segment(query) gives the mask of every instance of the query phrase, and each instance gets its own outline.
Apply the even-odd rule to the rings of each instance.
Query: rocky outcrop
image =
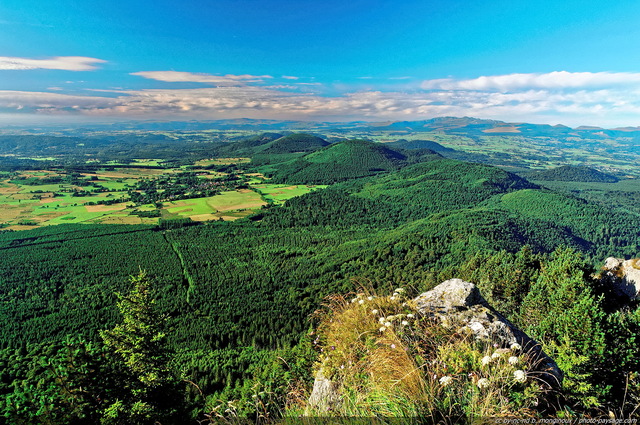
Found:
[[[545,354],[538,343],[516,327],[491,307],[474,284],[460,279],[451,279],[403,304],[415,308],[415,316],[432,317],[437,323],[450,329],[452,333],[472,336],[488,343],[497,348],[502,348],[524,354],[528,362],[526,370],[528,375],[535,376],[538,382],[546,382],[549,389],[559,390],[562,386],[563,374],[553,359]],[[307,414],[329,413],[339,408],[341,401],[341,391],[340,384],[332,381],[325,376],[323,365],[316,374],[313,390],[307,405]],[[405,317],[414,316],[408,313]]]
[[[516,345],[521,347],[522,352],[528,353],[530,372],[534,373],[552,388],[559,389],[562,383],[563,374],[553,359],[544,353],[538,343],[516,327],[505,318],[489,306],[474,284],[457,279],[452,279],[444,282],[433,289],[418,296],[414,300],[418,313],[436,318],[442,324],[459,333],[473,334],[477,339],[483,339],[507,348]]]
[[[341,400],[341,396],[338,384],[330,380],[325,377],[322,368],[316,374],[313,389],[308,401],[306,410],[308,415],[309,412],[332,412]]]
[[[603,283],[610,287],[617,296],[628,298],[630,300],[635,300],[640,299],[640,259],[633,259],[627,260],[610,257],[606,259],[601,275],[601,279]]]

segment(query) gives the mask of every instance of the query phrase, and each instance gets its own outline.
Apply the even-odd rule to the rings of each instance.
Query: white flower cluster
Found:
[[[379,330],[381,333],[396,326],[401,327],[411,326],[411,320],[415,319],[415,314],[411,313],[405,314],[399,313],[399,314],[384,316],[382,311],[374,307],[370,312],[374,316],[378,316],[378,321],[380,325]],[[366,297],[366,302],[362,294],[359,294],[351,300],[351,303],[365,304],[368,301],[372,301],[376,296],[370,296]],[[401,288],[396,288],[392,296],[387,299],[394,301],[400,300],[406,293],[405,289]],[[403,303],[401,307],[408,307],[407,303]]]
[[[485,378],[480,378],[476,383],[477,387],[481,389],[488,387],[490,384],[489,380]]]
[[[453,378],[450,376],[444,376],[439,379],[439,383],[443,386],[446,386],[452,383],[453,382]]]
[[[404,288],[396,288],[391,297],[390,296],[390,300],[394,301],[399,300],[406,295],[406,292]]]
[[[522,383],[526,382],[527,378],[526,377],[526,373],[522,370],[516,370],[514,373],[514,378],[516,382]]]
[[[365,303],[365,301],[371,301],[376,297],[374,296],[367,296],[365,300],[364,295],[365,294],[359,293],[352,300],[351,298],[351,303],[356,303],[356,302],[361,305]]]
[[[512,344],[511,349],[498,349],[493,353],[489,357],[489,355],[484,356],[481,360],[482,365],[486,366],[490,364],[495,361],[497,361],[505,356],[509,355],[507,360],[510,365],[517,365],[521,361],[519,357],[509,352],[512,351],[516,351],[516,349],[520,347],[518,344]]]

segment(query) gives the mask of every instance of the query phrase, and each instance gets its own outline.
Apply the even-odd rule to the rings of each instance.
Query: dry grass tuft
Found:
[[[335,412],[310,412],[321,416],[332,415],[343,416],[429,418],[435,422],[441,421],[470,420],[482,417],[532,417],[537,415],[536,407],[545,395],[541,383],[527,371],[528,357],[521,347],[500,347],[488,341],[481,341],[468,334],[454,331],[443,326],[434,319],[418,315],[400,287],[391,296],[378,296],[367,290],[347,297],[337,295],[328,298],[323,311],[317,313],[320,323],[318,329],[322,351],[317,367],[322,370],[324,376],[339,385],[343,401]]]

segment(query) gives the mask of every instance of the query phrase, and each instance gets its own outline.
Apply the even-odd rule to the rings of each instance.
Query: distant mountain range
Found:
[[[278,132],[283,130],[298,131],[318,131],[327,130],[338,131],[342,130],[349,131],[357,130],[405,132],[440,132],[450,134],[462,134],[470,136],[497,135],[520,135],[530,137],[577,137],[585,139],[601,139],[622,137],[633,138],[640,138],[640,127],[625,127],[609,129],[587,126],[573,128],[562,125],[533,124],[529,123],[515,123],[466,117],[440,117],[431,119],[418,121],[370,122],[357,121],[351,122],[317,122],[250,119],[236,119],[201,121],[136,121],[107,124],[86,125],[76,128],[62,126],[40,127],[36,130],[43,131],[49,129],[69,133],[85,133],[89,131],[132,130],[160,131],[164,130],[185,131],[196,131],[209,129],[226,130],[261,130]],[[15,130],[21,127],[10,127]]]
[[[297,131],[301,130],[312,131],[330,130],[337,131],[369,130],[402,132],[441,132],[449,134],[461,134],[474,136],[491,135],[519,135],[531,137],[572,137],[600,139],[622,137],[640,138],[640,127],[625,127],[609,129],[587,126],[573,128],[562,125],[533,124],[529,123],[512,123],[468,117],[439,117],[427,120],[415,121],[365,122],[361,121],[347,122],[320,122],[249,119],[235,119],[200,121],[135,121],[106,124],[86,125],[76,128],[61,126],[40,127],[36,129],[43,132],[48,129],[70,133],[84,133],[88,131],[135,130],[160,131],[164,130],[185,131],[196,131],[209,129],[226,130],[250,130],[281,131],[286,130]],[[22,127],[11,127],[11,129],[18,129]]]
[[[479,135],[521,135],[531,137],[570,137],[591,138],[640,137],[640,127],[629,127],[610,129],[583,126],[575,128],[571,128],[563,125],[556,125],[521,123],[509,123],[501,121],[480,119],[465,117],[461,118],[453,117],[443,117],[420,121],[408,121],[374,124],[369,125],[379,130],[393,130],[414,132],[419,131],[437,131],[450,134]]]

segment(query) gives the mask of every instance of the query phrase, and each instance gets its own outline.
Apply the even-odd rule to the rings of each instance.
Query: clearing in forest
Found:
[[[262,195],[264,199],[277,205],[284,203],[287,200],[294,197],[300,196],[315,190],[326,188],[326,185],[297,185],[275,184],[256,184],[251,186]]]

